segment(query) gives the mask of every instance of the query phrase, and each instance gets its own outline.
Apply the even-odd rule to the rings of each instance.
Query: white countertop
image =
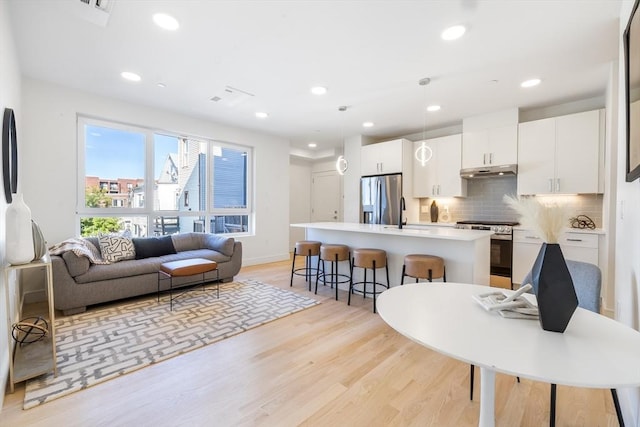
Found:
[[[291,224],[292,227],[308,228],[349,232],[380,234],[392,236],[411,237],[465,241],[472,241],[490,236],[494,232],[481,230],[461,230],[450,227],[412,226],[408,225],[400,229],[396,226],[387,225],[333,222],[318,222],[314,223],[307,223]]]
[[[453,222],[447,222],[449,223],[441,222],[420,222],[416,223],[407,224],[408,227],[455,227],[457,223]]]
[[[606,234],[605,230],[601,228],[591,229],[587,229],[573,228],[567,227],[562,231],[565,233],[574,233],[591,234],[595,234],[602,235]],[[532,229],[522,226],[514,226],[513,229],[514,230],[530,231]]]

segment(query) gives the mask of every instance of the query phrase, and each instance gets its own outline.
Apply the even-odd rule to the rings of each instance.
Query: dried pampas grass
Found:
[[[568,223],[569,215],[569,211],[567,206],[559,203],[551,203],[545,204],[534,197],[519,198],[505,195],[503,199],[505,203],[521,215],[520,220],[521,225],[525,227],[530,228],[542,239],[547,243],[558,243],[560,237]]]

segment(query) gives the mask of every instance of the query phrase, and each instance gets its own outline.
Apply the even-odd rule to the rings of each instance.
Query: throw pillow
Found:
[[[116,262],[128,259],[135,259],[135,250],[131,239],[126,237],[118,236],[112,236],[108,235],[106,236],[100,236],[98,239],[103,259],[109,262]]]
[[[175,254],[177,253],[174,246],[173,241],[170,235],[160,237],[132,238],[135,249],[135,258],[140,259],[152,257],[157,257],[170,254]]]

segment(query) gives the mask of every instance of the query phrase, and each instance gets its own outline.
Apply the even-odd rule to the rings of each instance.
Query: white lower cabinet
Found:
[[[513,283],[520,284],[524,278],[530,271],[542,245],[542,240],[531,231],[527,230],[514,230],[513,239],[513,266],[512,271]],[[599,249],[599,235],[591,233],[571,232],[566,232],[559,242],[565,259],[591,263],[600,266],[598,253]]]

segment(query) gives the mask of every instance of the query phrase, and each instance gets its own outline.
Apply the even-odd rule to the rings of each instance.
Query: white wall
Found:
[[[0,5],[0,113],[3,113],[5,108],[13,108],[17,127],[19,162],[18,172],[23,175],[21,170],[25,157],[21,152],[25,144],[21,138],[24,127],[20,98],[20,73],[12,35],[8,9],[8,2],[2,1]],[[15,322],[15,298],[11,298],[11,303],[8,312],[4,309],[7,305],[5,288],[9,287],[9,295],[14,295],[15,283],[12,279],[10,284],[4,282],[4,274],[0,274],[0,409],[4,399],[4,392],[8,378],[10,352],[7,332],[8,328],[7,320],[10,319],[10,323]],[[5,265],[6,242],[5,215],[7,206],[5,200],[4,190],[0,190],[0,267]],[[18,183],[21,188],[23,183],[19,178]]]
[[[288,258],[289,190],[289,144],[286,140],[152,108],[128,103],[87,93],[24,77],[23,82],[22,153],[22,189],[25,201],[31,209],[33,218],[41,226],[45,239],[52,244],[74,236],[76,232],[77,144],[77,113],[103,119],[241,144],[254,147],[255,174],[254,178],[255,236],[239,237],[243,244],[243,265],[264,263]]]
[[[630,183],[625,182],[625,169],[622,165],[626,165],[626,141],[624,81],[624,57],[622,39],[622,35],[630,15],[633,1],[622,2],[620,18],[620,39],[618,86],[617,159],[616,177],[617,181],[616,205],[617,209],[616,216],[615,255],[615,279],[616,317],[619,321],[635,329],[640,331],[640,293],[639,289],[640,275],[640,179]],[[618,390],[626,425],[640,426],[640,388]]]
[[[346,139],[344,154],[348,162],[348,168],[343,177],[343,216],[345,222],[352,222],[356,223],[360,222],[360,194],[361,162],[361,147],[370,141],[366,136],[356,135]]]
[[[311,216],[311,176],[313,164],[310,161],[291,156],[290,165],[290,179],[289,183],[290,203],[290,219],[291,223],[305,223],[310,222]],[[289,242],[289,251],[293,250],[296,241],[305,240],[305,230],[301,228],[290,227]]]

